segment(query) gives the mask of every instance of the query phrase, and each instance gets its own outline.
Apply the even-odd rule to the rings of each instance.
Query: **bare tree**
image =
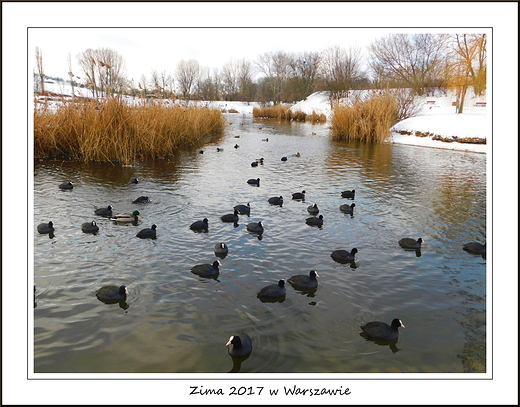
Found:
[[[241,59],[239,62],[239,71],[238,75],[239,87],[240,100],[244,100],[248,102],[253,100],[254,96],[253,69],[250,61],[246,59]]]
[[[316,82],[319,76],[319,72],[321,59],[321,54],[318,52],[305,52],[293,55],[290,65],[292,70],[291,81],[291,85],[290,87],[292,96],[291,100],[302,100],[304,99],[315,91]]]
[[[328,48],[323,52],[322,56],[320,72],[325,84],[325,89],[330,92],[330,96],[331,104],[354,86],[362,77],[362,70],[361,72],[362,63],[361,50],[357,47],[352,47],[347,50],[338,46]]]
[[[418,94],[425,94],[441,75],[442,63],[445,59],[446,53],[445,45],[447,36],[440,34],[393,34],[376,40],[370,45],[371,59],[370,64],[379,82],[396,82],[411,88]]]
[[[265,78],[262,82],[264,89],[264,97],[270,98],[275,103],[280,103],[282,94],[283,87],[290,77],[291,71],[290,65],[291,59],[290,55],[282,51],[277,51],[275,52],[269,52],[259,55],[256,65],[261,74],[265,75]]]
[[[86,78],[87,83],[87,87],[91,89],[94,97],[98,97],[106,92],[111,93],[121,93],[127,83],[124,74],[125,68],[125,64],[122,56],[115,51],[109,48],[101,48],[99,49],[88,49],[84,51],[77,56],[78,62]]]
[[[236,100],[238,96],[239,92],[240,78],[240,63],[232,58],[224,64],[222,69],[221,74],[224,96],[228,100]]]
[[[45,79],[45,75],[43,65],[43,57],[41,49],[37,46],[35,52],[36,64],[40,85],[41,94],[44,95],[45,93],[45,89],[44,85]]]
[[[182,94],[185,99],[189,100],[195,90],[195,87],[198,81],[200,74],[200,67],[198,62],[194,59],[190,59],[188,60],[182,60],[177,64],[176,75],[178,85]]]

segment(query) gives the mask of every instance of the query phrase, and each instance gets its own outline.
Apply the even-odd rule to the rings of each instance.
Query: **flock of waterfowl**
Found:
[[[378,321],[373,321],[360,326],[364,336],[368,339],[383,341],[395,341],[398,337],[398,328],[405,326],[400,319],[395,318],[390,324]],[[226,344],[229,353],[232,357],[244,359],[250,356],[252,349],[252,339],[244,330],[230,337]],[[128,295],[128,291],[125,285],[112,285],[99,288],[96,292],[97,299],[106,303],[120,303],[125,301]],[[257,297],[263,302],[269,302],[284,301],[286,294],[285,280],[281,279],[276,283],[265,286],[257,292]],[[311,270],[308,275],[296,275],[286,279],[294,289],[302,291],[312,291],[317,289],[319,275],[316,270]],[[138,220],[142,215],[136,210],[131,213],[113,214],[113,207],[109,204],[107,207],[95,209],[95,215],[106,217],[116,222],[137,224]],[[215,278],[219,275],[219,268],[222,264],[217,259],[211,264],[202,264],[196,265],[191,268],[192,273],[202,277]],[[221,221],[238,223],[240,215],[249,215],[251,210],[250,203],[233,206],[233,213],[221,215]],[[353,248],[349,250],[334,250],[330,255],[335,262],[342,263],[354,263],[358,248]],[[323,226],[324,216],[319,214],[318,204],[314,203],[307,207],[308,214],[314,215],[305,219],[307,225],[316,226]],[[423,239],[403,238],[397,243],[404,249],[416,250],[419,256]],[[486,257],[486,245],[476,242],[471,242],[463,245],[463,250]],[[153,223],[150,228],[144,228],[135,235],[140,238],[157,238],[157,226]],[[194,231],[207,231],[209,226],[209,219],[205,218],[192,223],[189,228]],[[246,227],[246,231],[261,235],[264,231],[264,225],[261,221],[248,223]],[[37,225],[37,231],[41,234],[53,234],[55,230],[53,221]],[[214,251],[217,256],[223,258],[227,255],[229,250],[225,242],[219,242],[214,246]],[[99,228],[95,221],[82,223],[81,228],[84,233],[97,233]],[[339,209],[343,212],[349,214],[354,214],[355,203],[340,205]],[[284,202],[283,196],[274,196],[267,199],[269,204],[282,206]],[[355,199],[356,190],[341,191],[341,198]],[[292,193],[292,199],[305,201],[306,191]],[[141,196],[131,202],[135,204],[150,203],[149,197]],[[60,189],[73,189],[74,185],[70,182],[65,182],[59,185]],[[246,180],[249,185],[260,186],[260,178]],[[252,162],[251,166],[256,167],[259,163],[263,165],[264,159],[260,158]],[[139,182],[138,178],[132,177],[130,182],[135,184]],[[287,161],[287,157],[282,157],[282,161]],[[301,156],[298,152],[292,156]],[[238,143],[233,148],[239,148]],[[224,150],[217,147],[217,151]]]

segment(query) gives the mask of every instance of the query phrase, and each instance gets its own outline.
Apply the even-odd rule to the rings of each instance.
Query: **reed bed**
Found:
[[[390,135],[392,126],[397,123],[398,115],[398,103],[395,97],[386,91],[380,93],[372,94],[365,99],[359,98],[353,101],[348,105],[338,105],[333,109],[332,126],[332,138],[341,140],[370,142],[384,142]]]
[[[225,127],[225,121],[220,111],[203,107],[165,106],[159,103],[154,103],[141,106],[130,106],[115,98],[104,101],[65,102],[55,111],[45,107],[36,109],[34,113],[34,158],[47,158],[56,157],[87,161],[107,161],[128,164],[141,157],[170,154],[174,154],[177,150],[184,147],[200,145],[206,137],[221,134]]]
[[[307,114],[301,111],[297,111],[295,112],[291,111],[290,107],[281,105],[273,105],[275,106],[261,107],[255,107],[253,110],[253,117],[260,118],[265,118],[283,120],[305,122],[305,121],[318,122],[326,122],[327,118],[326,115],[317,113],[313,110],[312,114]]]

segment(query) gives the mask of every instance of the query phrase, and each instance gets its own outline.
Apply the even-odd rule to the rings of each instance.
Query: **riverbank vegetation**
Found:
[[[61,103],[57,109],[50,109],[43,105],[34,110],[34,158],[59,158],[88,161],[97,161],[118,162],[124,164],[132,163],[136,158],[159,155],[173,154],[180,148],[199,145],[208,137],[221,134],[225,126],[224,118],[220,111],[204,107],[168,106],[158,103],[147,103],[146,105],[130,106],[117,98],[111,98],[104,100],[96,100],[68,101]]]
[[[390,129],[398,120],[398,116],[399,106],[396,98],[388,92],[376,92],[365,98],[359,98],[346,105],[338,105],[334,108],[332,120],[331,131],[332,138],[339,140],[371,142],[384,142],[391,134]]]
[[[307,114],[301,111],[291,111],[290,106],[285,106],[280,104],[276,104],[276,105],[264,107],[255,107],[253,110],[253,117],[258,118],[265,118],[283,120],[305,122],[307,121],[312,122],[323,123],[327,121],[327,118],[325,114],[319,114],[314,111],[310,114]]]

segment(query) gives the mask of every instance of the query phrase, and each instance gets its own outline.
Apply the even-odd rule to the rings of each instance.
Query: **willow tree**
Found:
[[[450,39],[451,52],[448,67],[449,74],[448,79],[448,86],[456,89],[457,97],[457,113],[463,113],[465,99],[467,91],[471,85],[476,95],[482,95],[486,88],[486,77],[487,73],[486,54],[486,44],[487,46],[486,34],[454,34]]]

